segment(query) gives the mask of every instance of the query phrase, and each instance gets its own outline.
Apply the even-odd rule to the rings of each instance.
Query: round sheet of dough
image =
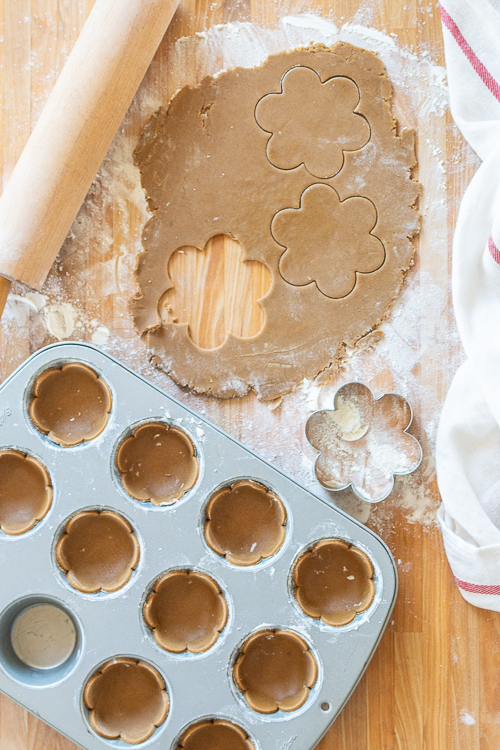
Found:
[[[418,231],[417,199],[421,188],[409,174],[415,163],[414,131],[397,128],[391,112],[391,84],[378,55],[340,41],[330,48],[321,45],[271,56],[262,66],[252,69],[237,68],[205,80],[195,88],[186,86],[147,124],[135,153],[152,215],[143,231],[144,252],[139,259],[136,276],[141,291],[133,300],[133,315],[138,332],[146,334],[152,361],[182,385],[220,397],[242,396],[251,388],[262,398],[273,399],[289,391],[305,377],[311,378],[338,361],[346,345],[352,346],[383,319],[397,295],[413,255],[412,239]],[[169,261],[178,249],[207,255],[211,239],[222,235],[240,243],[239,265],[251,261],[266,267],[271,277],[270,289],[248,303],[264,325],[246,338],[229,327],[221,345],[211,349],[198,347],[189,327],[205,315],[198,299],[215,295],[226,282],[223,268],[205,276],[205,287],[197,290],[192,272]],[[190,289],[191,297],[177,309],[170,296],[177,289]],[[215,306],[212,312],[220,322],[232,316]]]

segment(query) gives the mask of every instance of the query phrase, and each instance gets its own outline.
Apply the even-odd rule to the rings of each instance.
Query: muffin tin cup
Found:
[[[133,747],[125,743],[106,740],[90,732],[80,706],[85,680],[102,664],[117,655],[131,655],[153,665],[166,680],[171,704],[166,721],[143,745],[173,750],[184,729],[201,719],[222,717],[244,728],[258,749],[279,750],[293,743],[294,750],[307,750],[315,746],[344,705],[371,658],[391,614],[397,586],[395,565],[387,548],[377,536],[338,509],[314,495],[108,355],[87,345],[73,342],[52,345],[34,354],[0,387],[0,413],[7,415],[0,427],[0,448],[12,446],[36,456],[48,468],[54,487],[53,505],[47,517],[29,532],[14,538],[0,535],[0,558],[3,569],[15,571],[0,586],[0,613],[15,602],[31,596],[56,600],[75,617],[84,647],[63,681],[41,690],[16,681],[0,663],[0,689],[86,750],[97,750],[109,746]],[[185,659],[160,649],[146,632],[141,610],[147,590],[163,572],[177,568],[200,570],[215,578],[228,598],[230,617],[219,641],[201,657]],[[141,544],[140,564],[123,590],[104,596],[84,595],[63,584],[53,556],[54,536],[70,516],[85,508],[114,510],[128,518]],[[268,627],[294,631],[311,645],[322,673],[303,708],[274,719],[252,711],[235,693],[231,669],[239,646],[251,633]],[[346,628],[327,627],[306,616],[295,603],[289,582],[291,567],[301,553],[319,539],[341,538],[361,548],[375,564],[376,596],[369,609]],[[227,564],[205,544],[203,533],[203,509],[215,490],[244,477],[268,486],[284,502],[288,515],[287,533],[282,548],[263,565],[240,567]],[[197,483],[180,502],[158,508],[130,499],[117,483],[113,463],[117,444],[132,426],[148,421],[165,421],[186,431],[195,444],[201,466]],[[111,389],[113,402],[108,425],[95,440],[73,448],[62,448],[52,443],[31,424],[25,407],[34,377],[48,366],[76,360],[95,368]]]

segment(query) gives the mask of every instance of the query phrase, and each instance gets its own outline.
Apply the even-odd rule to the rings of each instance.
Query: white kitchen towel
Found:
[[[464,136],[483,162],[466,191],[461,204],[453,244],[452,287],[454,308],[458,327],[467,358],[453,380],[444,405],[438,432],[436,454],[437,477],[442,500],[438,514],[447,555],[456,581],[464,597],[475,606],[500,611],[500,0],[441,0],[441,13],[452,114]]]

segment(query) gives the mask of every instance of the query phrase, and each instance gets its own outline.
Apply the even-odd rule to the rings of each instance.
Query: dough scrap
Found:
[[[131,306],[137,331],[146,335],[152,362],[170,374],[178,384],[220,397],[242,396],[252,388],[261,399],[274,399],[293,389],[304,377],[312,378],[339,360],[346,345],[352,346],[382,321],[397,296],[413,256],[412,238],[418,233],[418,213],[415,205],[421,188],[409,175],[415,163],[415,137],[412,129],[398,131],[389,106],[393,90],[382,63],[376,54],[339,41],[331,49],[321,44],[272,56],[261,66],[253,69],[235,69],[178,92],[168,107],[156,113],[145,127],[135,154],[152,214],[143,231],[143,247],[136,271],[139,291]],[[179,248],[189,246],[202,250],[211,238],[220,234],[235,238],[242,247],[244,260],[256,261],[268,267],[272,278],[270,290],[259,302],[266,320],[261,332],[247,339],[230,333],[222,346],[208,350],[194,345],[186,323],[162,320],[160,305],[165,294],[173,285],[168,273],[169,258]],[[370,256],[350,263],[344,279],[329,279],[325,249],[317,247],[319,276],[316,269],[304,268],[306,285],[291,284],[279,270],[286,249],[271,234],[272,220],[285,210],[296,210],[305,191],[314,190],[334,189],[339,198],[336,214],[360,198],[371,203],[376,209],[376,224],[372,229],[366,212],[364,236]],[[274,127],[278,116],[265,104],[269,95],[296,97],[292,84],[297,75],[312,78],[305,68],[314,72],[317,90],[328,93],[335,78],[335,100],[340,79],[351,79],[357,88],[360,103],[356,104],[352,86],[342,84],[347,120],[369,124],[369,141],[361,145],[367,134],[342,144],[343,166],[336,175],[321,182],[305,166],[323,175],[335,168],[325,159],[324,171],[312,159],[310,144],[298,150],[287,127],[288,146],[279,149],[279,153],[295,154],[306,163],[286,170],[273,165],[274,151],[268,156],[269,131],[260,126]],[[314,121],[331,119],[330,97],[321,95]],[[385,256],[380,266],[380,242]],[[355,285],[348,291],[355,270]],[[342,229],[343,237],[353,228]],[[319,291],[323,282],[327,293]]]

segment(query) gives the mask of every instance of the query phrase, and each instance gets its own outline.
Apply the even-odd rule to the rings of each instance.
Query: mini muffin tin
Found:
[[[0,533],[0,689],[82,747],[91,750],[148,746],[165,750],[194,746],[205,732],[233,734],[243,746],[257,750],[308,750],[315,746],[345,704],[371,658],[391,614],[397,587],[396,567],[386,546],[376,535],[333,506],[315,496],[212,425],[103,352],[82,343],[60,343],[42,349],[25,362],[0,388],[0,451],[13,450],[37,460],[49,472],[53,499],[47,513],[23,534]],[[29,418],[33,384],[41,372],[70,363],[81,363],[93,369],[109,388],[112,403],[105,427],[93,438],[72,447],[57,444]],[[56,554],[70,517],[86,511],[112,511],[129,523],[140,546],[139,559],[121,588],[94,592],[97,586],[71,586],[71,576],[57,565]],[[340,540],[354,547],[370,562],[365,566],[376,593],[367,597],[366,608],[341,626],[328,625],[312,608],[309,617],[294,596],[294,567],[322,540]],[[136,670],[139,663],[150,667],[168,693],[168,714],[142,743],[132,745],[121,739],[106,739],[95,731],[96,720],[88,715],[98,671],[114,659]],[[117,462],[120,446],[147,423],[166,425],[185,435],[197,454],[198,474],[191,471],[175,502],[159,504],[126,491]],[[235,564],[205,539],[206,508],[214,494],[235,485],[281,503],[287,515],[279,541],[271,540],[267,555],[247,556],[243,564]],[[285,632],[311,660],[305,700],[283,699],[285,709],[267,713],[252,709],[244,696],[243,654],[249,654],[250,645],[268,637],[276,641]],[[171,571],[194,571],[224,602],[214,636],[207,635],[205,643],[179,653],[177,631],[152,637],[154,593],[171,580]],[[18,621],[31,606],[56,604],[75,637],[70,657],[50,668],[34,668],[21,660],[11,641]],[[168,651],[159,644],[173,642]],[[157,627],[174,628],[170,621]]]

